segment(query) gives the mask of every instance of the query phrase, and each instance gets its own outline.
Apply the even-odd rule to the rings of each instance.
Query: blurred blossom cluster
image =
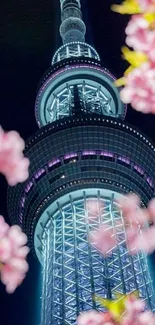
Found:
[[[108,312],[98,312],[94,310],[88,311],[80,315],[77,320],[77,325],[119,325],[117,324],[124,325],[154,325],[155,323],[155,315],[150,311],[145,311],[145,303],[134,295],[135,294],[130,294],[128,295],[122,295],[122,299],[120,298],[119,302],[115,301],[114,300],[115,305],[119,305],[117,317],[114,315],[113,310],[112,308],[109,308]]]
[[[124,221],[124,225],[126,232],[127,240],[127,244],[130,254],[135,254],[141,251],[148,253],[152,253],[155,249],[155,224],[154,226],[155,220],[155,199],[152,199],[149,203],[147,208],[140,208],[140,198],[135,195],[128,194],[124,196],[117,201],[121,207]],[[90,240],[93,245],[102,252],[105,257],[108,251],[116,247],[118,239],[113,229],[107,224],[102,226],[90,236]],[[150,227],[149,224],[153,224]]]
[[[23,152],[25,145],[24,141],[16,131],[4,132],[4,131],[0,126],[0,171],[6,178],[9,185],[13,186],[17,184],[18,183],[23,182],[27,179],[29,175],[28,172],[29,162],[28,158],[24,157]]]
[[[27,237],[22,231],[20,227],[16,225],[10,227],[5,221],[1,215],[0,217],[0,275],[2,283],[6,286],[6,291],[9,293],[13,293],[17,286],[21,284],[28,270],[28,265],[26,261],[27,254],[29,253],[29,249],[26,245],[27,241]],[[28,170],[29,164],[29,160],[23,156],[23,152],[25,145],[24,141],[16,131],[5,132],[0,126],[0,172],[5,176],[7,181],[9,185],[14,186],[19,182],[23,182],[27,179],[29,175]]]
[[[17,286],[22,283],[28,270],[28,264],[25,259],[29,251],[29,247],[25,246],[27,242],[27,237],[22,231],[20,227],[16,225],[9,227],[4,220],[4,219],[1,215],[0,218],[0,271],[1,279],[2,283],[6,286],[6,292],[10,293],[14,292]]]
[[[131,103],[132,107],[136,110],[145,113],[155,113],[155,0],[126,0],[120,5],[113,5],[112,10],[122,14],[132,14],[131,18],[125,30],[126,36],[126,45],[133,49],[131,50],[127,47],[122,47],[123,58],[128,61],[129,65],[128,69],[125,71],[124,76],[116,81],[116,86],[125,86],[120,92],[121,100],[125,103]]]

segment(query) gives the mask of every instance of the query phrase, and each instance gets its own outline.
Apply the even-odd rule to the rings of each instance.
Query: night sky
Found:
[[[50,65],[53,53],[61,43],[59,35],[60,12],[58,0],[1,0],[0,23],[1,27],[0,48],[0,91],[1,95],[0,112],[0,123],[5,130],[16,129],[25,140],[38,129],[34,115],[34,107],[37,88],[40,79],[46,70]],[[121,47],[124,43],[125,36],[124,31],[128,18],[110,11],[110,6],[115,0],[82,0],[84,19],[88,26],[87,39],[96,49],[99,53],[103,63],[116,77],[120,77],[128,65],[121,58]],[[41,280],[39,263],[30,254],[29,258],[30,268],[26,279],[21,287],[12,295],[7,295],[3,286],[0,284],[0,322],[4,325],[39,325],[40,302],[41,288]],[[126,120],[139,128],[155,141],[155,116],[137,113],[129,107]],[[4,215],[8,223],[6,201],[7,185],[4,178],[0,175],[0,214]],[[115,3],[119,3],[122,1],[116,0]]]

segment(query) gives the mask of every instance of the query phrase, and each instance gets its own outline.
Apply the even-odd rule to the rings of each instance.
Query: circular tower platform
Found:
[[[116,79],[108,70],[101,65],[100,61],[93,58],[80,57],[72,58],[68,57],[68,58],[56,63],[49,69],[47,71],[41,81],[36,100],[35,109],[36,120],[39,127],[46,125],[60,119],[79,114],[78,109],[84,114],[95,114],[113,117],[123,120],[126,114],[126,106],[121,101],[119,95],[119,90],[115,87],[114,82]],[[75,91],[78,92],[79,105],[75,104]]]
[[[144,205],[153,197],[155,189],[155,148],[151,141],[139,131],[129,125],[113,119],[107,119],[94,114],[77,117],[71,117],[57,121],[44,127],[28,140],[26,146],[25,154],[31,161],[29,179],[24,183],[8,188],[8,210],[12,223],[19,223],[27,234],[29,239],[29,244],[33,251],[40,249],[39,240],[37,246],[34,249],[34,234],[37,225],[43,212],[50,205],[61,197],[76,190],[91,188],[104,189],[123,194],[129,192],[137,193],[141,198]]]

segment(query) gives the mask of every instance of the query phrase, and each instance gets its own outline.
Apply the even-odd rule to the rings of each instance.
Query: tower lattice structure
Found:
[[[18,223],[28,236],[30,247],[43,266],[42,301],[42,308],[41,325],[53,325],[76,324],[77,315],[82,311],[94,308],[98,310],[103,309],[92,298],[94,294],[113,299],[116,291],[126,293],[138,290],[142,298],[146,300],[149,307],[154,310],[154,294],[146,256],[142,253],[131,256],[126,245],[126,235],[122,213],[116,199],[125,193],[134,192],[140,196],[142,206],[146,206],[147,202],[154,196],[155,188],[155,148],[152,142],[138,130],[123,121],[126,113],[126,108],[120,100],[119,91],[114,85],[115,78],[108,70],[103,67],[98,54],[94,48],[85,42],[86,27],[82,19],[80,0],[61,0],[61,19],[60,32],[63,44],[54,54],[51,66],[45,74],[41,81],[35,104],[35,113],[39,131],[26,142],[25,154],[31,161],[29,178],[26,182],[8,190],[8,209],[10,217],[13,223]],[[103,224],[107,224],[114,230],[115,236],[120,239],[118,245],[111,250],[106,258],[89,243],[89,238],[92,232],[98,229]]]

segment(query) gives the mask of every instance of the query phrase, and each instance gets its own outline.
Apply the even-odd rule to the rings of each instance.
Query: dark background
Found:
[[[0,7],[0,84],[0,123],[5,130],[16,129],[25,140],[38,129],[35,121],[34,112],[34,106],[38,82],[45,71],[50,65],[52,57],[55,51],[61,43],[59,35],[60,12],[58,0],[2,0]],[[110,6],[115,0],[82,0],[83,13],[85,22],[87,23],[87,41],[94,45],[106,67],[117,77],[121,76],[128,65],[121,58],[121,47],[124,43],[125,37],[124,30],[129,17],[121,15],[111,12]],[[30,267],[27,277],[21,287],[19,287],[13,295],[6,294],[4,287],[0,284],[0,322],[4,325],[39,325],[40,311],[41,279],[39,263],[30,254],[28,259]],[[138,127],[155,141],[155,116],[137,113],[129,107],[126,119],[129,122]],[[6,199],[7,184],[3,176],[0,176],[0,214],[4,215],[8,223],[9,221],[7,214]],[[115,3],[119,3],[122,1],[116,0]]]

